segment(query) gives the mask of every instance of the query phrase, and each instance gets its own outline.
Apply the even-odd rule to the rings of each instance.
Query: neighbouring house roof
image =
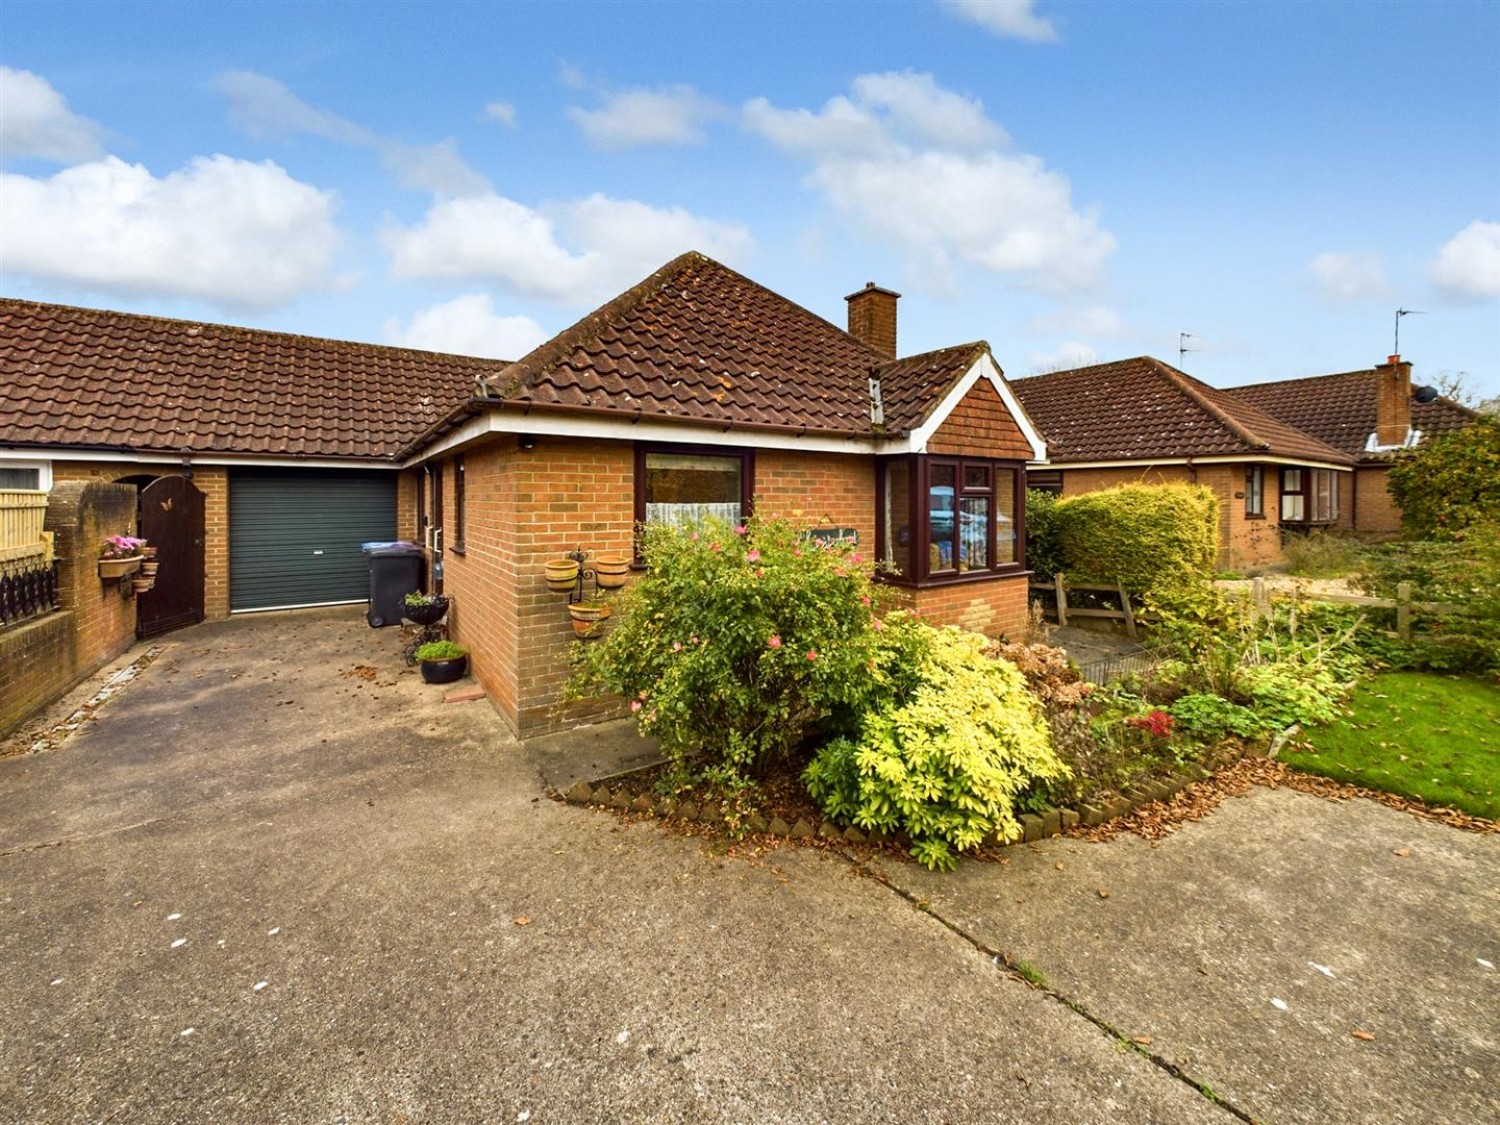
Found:
[[[1368,451],[1368,444],[1376,429],[1378,389],[1381,373],[1375,368],[1230,388],[1224,392],[1236,400],[1266,412],[1363,462],[1387,462],[1396,454],[1394,450]],[[1450,399],[1441,396],[1431,403],[1411,402],[1411,426],[1427,439],[1449,433],[1471,424],[1476,414]]]
[[[1246,459],[1273,457],[1320,464],[1351,465],[1350,455],[1221,390],[1216,389],[1153,357],[1136,358],[1010,381],[1025,410],[1048,440],[1049,460],[1056,464],[1242,456]]]
[[[930,417],[943,398],[989,349],[982,341],[892,361],[821,317],[700,253],[681,256],[488,380],[490,397],[460,412],[447,422],[449,429],[482,408],[586,412],[626,421],[665,420],[720,429],[764,429],[870,439],[911,429]],[[870,378],[880,379],[884,414],[883,428],[873,424]]]
[[[11,299],[0,301],[0,445],[179,454],[226,454],[265,457],[329,457],[388,460],[473,394],[476,376],[504,365],[499,361]]]

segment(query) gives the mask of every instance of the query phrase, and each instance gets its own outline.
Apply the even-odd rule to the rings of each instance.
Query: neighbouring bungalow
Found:
[[[1371,534],[1392,534],[1399,531],[1401,514],[1387,488],[1388,469],[1398,453],[1472,424],[1476,413],[1426,387],[1411,387],[1411,363],[1393,354],[1386,362],[1370,369],[1229,388],[1224,392],[1238,401],[1266,412],[1354,458],[1355,471],[1338,478],[1341,490],[1336,500],[1337,527]]]
[[[544,564],[571,551],[634,555],[637,525],[714,515],[735,523],[749,516],[790,519],[810,532],[856,538],[862,549],[892,567],[888,580],[901,599],[930,618],[994,635],[1018,631],[1025,623],[1024,500],[1027,463],[1045,458],[1045,448],[983,341],[897,359],[896,294],[871,284],[848,298],[848,332],[708,258],[690,252],[490,378],[482,396],[463,404],[405,452],[425,475],[420,519],[442,527],[444,589],[456,598],[450,620],[456,637],[473,648],[472,671],[521,734],[535,733],[598,714],[606,703],[558,709],[572,633],[563,596],[548,591]]]
[[[1027,463],[1045,460],[1046,449],[983,341],[897,359],[896,294],[871,284],[848,298],[848,332],[702,255],[687,253],[515,363],[14,300],[0,300],[0,487],[47,489],[73,479],[124,482],[139,487],[139,532],[161,545],[161,578],[139,602],[141,636],[236,612],[362,601],[369,591],[362,542],[410,538],[426,546],[429,580],[454,596],[449,629],[472,649],[471,670],[517,731],[526,736],[602,713],[605,702],[558,710],[573,635],[564,597],[547,590],[544,564],[569,552],[635,554],[638,524],[700,518],[788,517],[812,534],[857,539],[862,551],[887,563],[892,591],[930,618],[1000,636],[1025,624],[1024,501]]]
[[[1050,444],[1048,468],[1032,473],[1030,485],[1069,496],[1126,483],[1196,482],[1212,489],[1220,501],[1220,568],[1227,569],[1273,564],[1282,558],[1282,531],[1337,526],[1355,465],[1354,457],[1226,391],[1218,390],[1155,358],[1142,357],[1013,380],[1012,388]]]

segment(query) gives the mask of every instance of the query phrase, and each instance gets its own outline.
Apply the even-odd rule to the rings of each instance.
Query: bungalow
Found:
[[[1027,463],[1045,458],[1045,447],[983,341],[897,359],[896,294],[871,284],[848,297],[848,333],[703,255],[687,253],[518,361],[489,375],[481,390],[411,444],[403,456],[424,475],[419,518],[426,541],[438,548],[445,591],[456,596],[449,625],[473,649],[472,671],[519,732],[527,735],[596,714],[601,704],[558,710],[572,632],[562,598],[546,589],[544,565],[570,551],[635,555],[638,524],[713,516],[785,518],[816,532],[854,538],[891,569],[887,579],[900,599],[932,618],[995,635],[1018,630],[1025,621],[1024,501]]]
[[[449,628],[472,649],[471,669],[518,732],[528,736],[598,712],[603,703],[558,710],[572,632],[563,599],[547,590],[544,564],[569,552],[634,554],[638,524],[713,515],[787,517],[814,533],[853,538],[886,564],[894,594],[932,619],[999,635],[1025,623],[1024,501],[1027,463],[1045,460],[1046,449],[983,341],[897,359],[895,293],[870,284],[848,298],[848,333],[706,257],[687,253],[514,364],[14,300],[0,302],[0,484],[45,489],[68,479],[123,481],[140,486],[140,531],[164,547],[163,581],[140,601],[142,635],[233,612],[364,600],[368,581],[359,543],[409,537],[426,545],[431,580],[454,596]]]
[[[1229,393],[1211,387],[1150,356],[1012,380],[1014,391],[1049,441],[1049,468],[1032,474],[1032,485],[1069,496],[1129,482],[1196,482],[1210,487],[1220,500],[1220,566],[1229,569],[1273,563],[1281,558],[1281,531],[1336,525],[1340,518],[1339,498],[1349,491],[1340,481],[1353,475],[1354,457]]]
[[[396,539],[398,526],[414,522],[415,477],[406,480],[402,519],[399,452],[471,394],[477,375],[494,368],[494,361],[20,300],[0,299],[0,487],[50,490],[57,483],[94,480],[133,484],[140,490],[138,529],[159,547],[164,579],[138,600],[137,629],[141,637],[240,611],[364,600],[369,590],[361,542]]]
[[[1411,388],[1411,363],[1394,354],[1386,362],[1370,369],[1229,388],[1224,393],[1238,401],[1267,413],[1354,458],[1355,472],[1339,476],[1340,493],[1336,500],[1337,527],[1362,532],[1390,535],[1400,530],[1400,511],[1387,490],[1388,471],[1394,457],[1401,451],[1472,424],[1474,412],[1426,387]]]

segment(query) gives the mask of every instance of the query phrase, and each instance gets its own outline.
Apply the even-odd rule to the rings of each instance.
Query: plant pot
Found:
[[[612,607],[605,603],[573,603],[568,606],[575,634],[580,639],[595,639],[603,633],[603,622],[612,614]]]
[[[119,579],[136,572],[140,569],[143,560],[141,556],[133,556],[128,558],[116,559],[98,559],[98,571],[101,579]]]
[[[138,594],[147,592],[154,587],[154,579],[145,577],[137,577],[131,580],[134,591]]]
[[[445,684],[455,682],[464,676],[467,670],[468,655],[442,660],[428,660],[418,661],[423,681],[430,684]]]
[[[567,593],[575,589],[580,567],[578,562],[570,559],[547,561],[545,568],[547,586],[552,592]]]
[[[449,606],[449,599],[445,596],[440,596],[437,600],[430,604],[415,606],[404,604],[402,611],[404,616],[415,624],[425,627],[434,625],[447,613]]]
[[[146,546],[141,549],[142,556],[148,561],[155,560],[158,548],[154,546]]]
[[[597,584],[603,589],[617,589],[626,586],[631,560],[625,556],[601,556],[593,563]]]
[[[153,578],[156,576],[158,568],[160,564],[148,557],[142,564],[140,572],[144,577]]]

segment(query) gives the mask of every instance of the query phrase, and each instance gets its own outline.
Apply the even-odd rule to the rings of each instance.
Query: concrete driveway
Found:
[[[370,631],[354,610],[246,617],[174,634],[157,660],[59,749],[0,761],[0,1120],[21,1122],[986,1121],[1473,1121],[1495,1113],[1495,1032],[1497,900],[1494,843],[1361,803],[1339,806],[1295,794],[1257,792],[1159,845],[1057,841],[941,880],[899,863],[868,870],[841,856],[789,848],[748,858],[547,800],[531,758],[482,702],[450,704],[401,665],[395,631]],[[993,964],[1001,951],[1043,970],[1054,994],[1032,989]]]

